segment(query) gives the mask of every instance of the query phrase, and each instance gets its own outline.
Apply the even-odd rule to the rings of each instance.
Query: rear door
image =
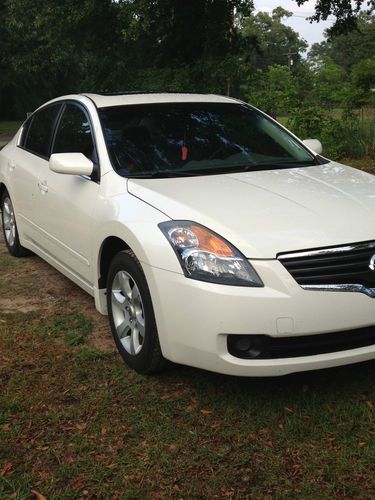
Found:
[[[38,215],[38,224],[41,229],[41,238],[43,242],[43,250],[53,257],[56,261],[79,279],[81,283],[91,286],[91,231],[92,219],[99,188],[97,177],[91,177],[61,174],[51,171],[47,163],[40,168],[38,182],[40,189],[39,195],[41,211]],[[78,102],[66,102],[62,111],[52,143],[51,153],[82,153],[94,163],[99,170],[98,160],[90,117],[85,108]]]
[[[38,214],[40,210],[39,202],[40,202],[38,185],[40,170],[44,168],[48,168],[49,152],[53,134],[53,130],[57,120],[61,107],[61,103],[56,103],[42,108],[34,114],[25,124],[22,131],[20,140],[8,165],[10,190],[10,195],[14,204],[17,220],[17,224],[21,234],[21,237],[34,242],[38,237],[39,233],[37,225]]]

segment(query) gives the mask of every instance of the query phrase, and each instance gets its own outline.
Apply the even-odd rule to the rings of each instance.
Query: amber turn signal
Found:
[[[195,225],[190,226],[191,231],[195,234],[199,241],[199,247],[220,257],[233,257],[234,253],[232,249],[221,239],[216,236],[211,232],[204,227]]]

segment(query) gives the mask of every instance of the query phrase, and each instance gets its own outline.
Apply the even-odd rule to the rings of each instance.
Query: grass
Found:
[[[0,136],[3,135],[9,136],[10,135],[14,135],[21,125],[23,123],[19,121],[0,121]]]
[[[158,377],[146,378],[128,371],[116,354],[96,352],[84,346],[78,348],[65,341],[63,330],[69,331],[72,319],[60,319],[59,331],[39,312],[32,315],[21,313],[2,315],[1,341],[0,451],[0,497],[28,498],[33,489],[50,498],[142,498],[191,497],[216,498],[253,496],[298,497],[369,497],[375,493],[374,472],[374,363],[274,380],[235,379],[181,367]],[[87,325],[79,314],[77,321],[86,336]]]
[[[0,245],[0,498],[28,499],[40,493],[50,499],[118,498],[373,498],[375,494],[375,407],[375,362],[324,371],[263,380],[223,376],[184,367],[177,367],[159,376],[145,377],[128,370],[114,350],[94,346],[92,340],[96,327],[104,319],[95,312],[92,301],[76,287],[36,257],[12,259]],[[101,336],[109,335],[106,328]]]
[[[86,318],[83,314],[75,313],[76,314],[58,315],[51,319],[50,325],[51,335],[55,336],[63,333],[66,344],[71,346],[83,344],[86,338],[92,329],[92,322]]]

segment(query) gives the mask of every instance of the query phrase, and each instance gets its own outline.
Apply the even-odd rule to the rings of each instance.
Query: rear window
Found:
[[[39,155],[48,159],[53,129],[61,104],[56,104],[42,109],[34,114],[29,126],[24,140],[23,147],[29,151]]]

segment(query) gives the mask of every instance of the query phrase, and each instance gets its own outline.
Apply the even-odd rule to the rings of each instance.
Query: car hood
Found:
[[[248,258],[274,258],[281,252],[306,249],[371,240],[375,239],[375,176],[360,171],[337,163],[331,162],[323,165],[309,167],[178,178],[148,179],[128,179],[128,191],[164,213],[171,219],[195,221],[215,231],[233,244]]]

